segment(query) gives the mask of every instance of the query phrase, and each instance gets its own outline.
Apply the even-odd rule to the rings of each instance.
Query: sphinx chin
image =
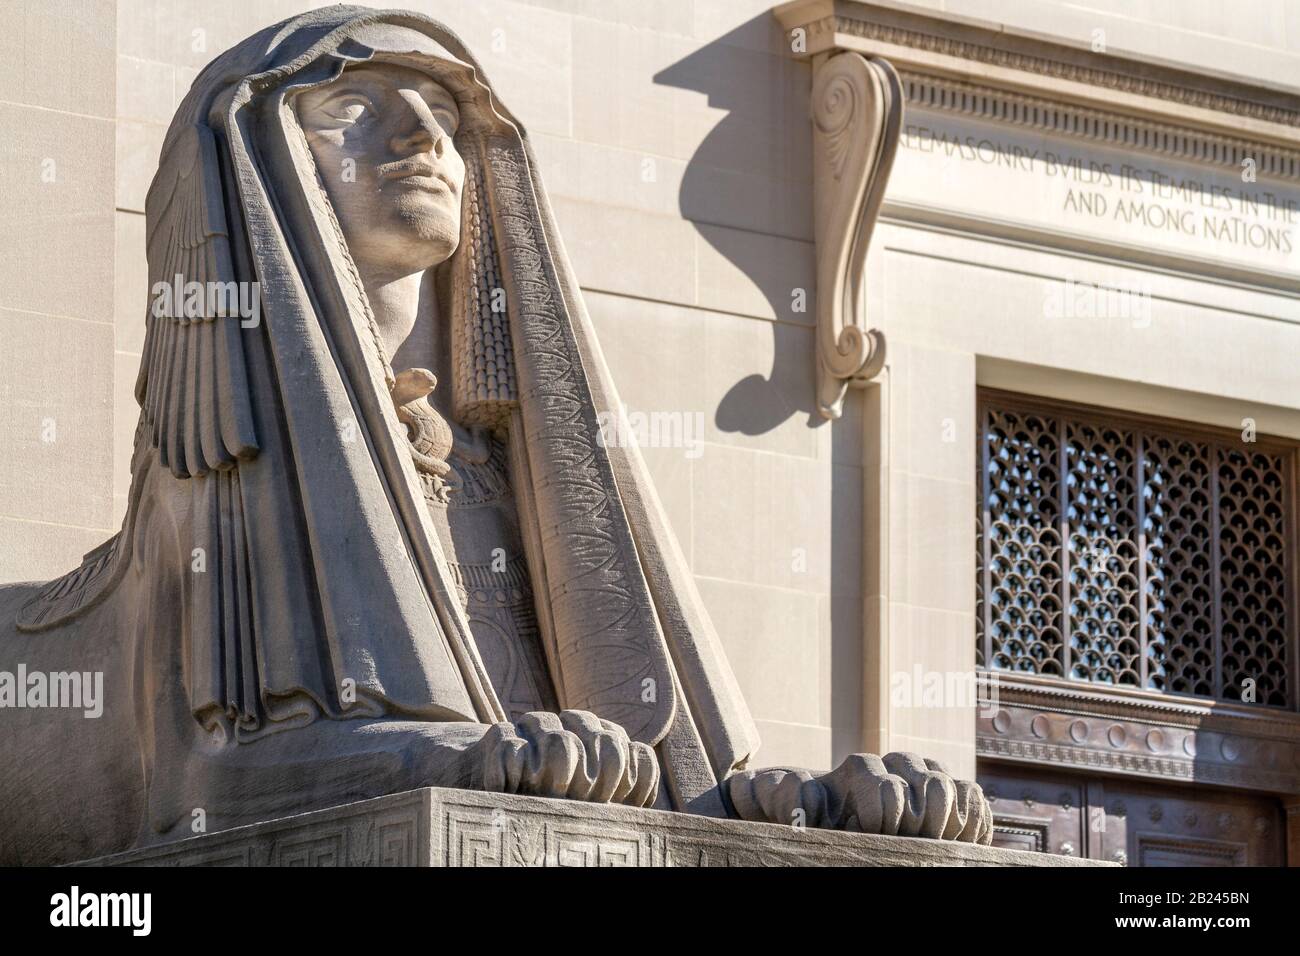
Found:
[[[423,249],[427,250],[434,264],[446,261],[455,253],[460,241],[460,217],[449,212],[444,204],[421,199],[408,200],[404,197],[399,203],[397,217],[402,227],[396,231],[399,236],[409,237],[409,242],[416,243]]]

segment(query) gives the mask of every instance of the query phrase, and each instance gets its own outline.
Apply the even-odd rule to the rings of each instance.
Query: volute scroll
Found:
[[[812,95],[814,150],[814,215],[817,264],[817,402],[820,413],[827,419],[839,419],[847,386],[865,384],[881,372],[885,358],[884,334],[867,326],[865,277],[867,249],[897,148],[901,124],[903,95],[898,75],[888,61],[846,51],[828,58],[816,67]]]

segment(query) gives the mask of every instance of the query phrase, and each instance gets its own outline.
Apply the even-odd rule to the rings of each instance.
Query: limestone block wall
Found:
[[[54,0],[43,4],[3,3],[0,14],[0,203],[0,581],[42,579],[61,573],[109,534],[113,521],[113,424],[114,152],[116,12],[113,0]]]

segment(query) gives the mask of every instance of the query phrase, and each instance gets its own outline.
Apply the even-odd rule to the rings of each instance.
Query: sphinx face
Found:
[[[426,74],[404,65],[371,63],[345,69],[335,81],[300,93],[295,102],[300,123],[354,259],[371,274],[396,277],[427,269],[449,258],[458,246],[465,166],[452,141],[460,119],[454,96]]]

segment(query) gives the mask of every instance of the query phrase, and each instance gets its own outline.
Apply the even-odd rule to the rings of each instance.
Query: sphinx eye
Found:
[[[457,131],[459,124],[459,116],[454,110],[436,106],[432,108],[432,115],[448,135],[454,135]]]
[[[373,103],[366,97],[359,94],[346,94],[331,101],[325,111],[326,115],[335,120],[342,122],[355,123],[373,109]]]

